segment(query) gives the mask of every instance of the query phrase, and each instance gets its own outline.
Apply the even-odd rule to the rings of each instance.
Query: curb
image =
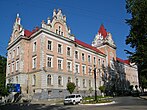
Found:
[[[93,104],[79,104],[82,105],[97,105],[95,106],[106,105],[115,104],[117,102],[113,101],[109,103],[105,103]]]

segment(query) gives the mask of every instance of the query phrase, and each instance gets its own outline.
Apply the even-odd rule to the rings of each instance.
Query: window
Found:
[[[67,71],[72,71],[72,62],[71,61],[67,61]]]
[[[67,47],[67,56],[71,56],[71,51],[70,47]]]
[[[51,96],[52,91],[50,91],[52,90],[48,91],[48,96]]]
[[[86,74],[86,66],[84,65],[82,65],[82,73],[85,74]]]
[[[75,64],[75,72],[78,73],[79,73],[79,64]]]
[[[83,79],[83,87],[87,87],[86,86],[85,82],[86,83],[85,81],[87,80]]]
[[[89,88],[92,87],[91,84],[91,80],[89,80]]]
[[[88,55],[88,60],[89,64],[91,61],[91,57],[92,56]]]
[[[85,59],[85,56],[83,52],[82,54],[82,61],[86,60]]]
[[[94,64],[96,64],[96,58],[94,56]]]
[[[56,34],[58,34],[58,29],[56,29]]]
[[[18,85],[18,76],[16,76],[16,82]]]
[[[12,56],[11,55],[11,51],[9,54],[9,58],[10,60]]]
[[[47,77],[47,84],[48,86],[51,85],[51,81],[52,79],[50,73]]]
[[[61,35],[61,27],[59,25],[59,35]]]
[[[63,59],[58,59],[58,68],[59,70],[63,69]]]
[[[100,67],[100,59],[98,59],[98,64]]]
[[[68,83],[71,82],[71,77],[68,77]]]
[[[60,76],[58,76],[58,85],[61,86],[62,84],[62,77]]]
[[[13,50],[12,58],[16,57],[15,56],[15,50]]]
[[[47,56],[47,67],[53,67],[53,57],[51,56]]]
[[[78,88],[78,78],[76,78],[76,85]]]
[[[78,51],[75,51],[75,58],[78,59]]]
[[[18,71],[19,67],[19,60],[17,60],[16,63],[16,71]]]
[[[48,47],[47,45],[48,49],[48,50],[52,50],[52,41],[48,40]]]
[[[33,45],[33,52],[36,52],[36,42],[34,42]]]
[[[33,75],[32,80],[32,85],[35,86],[36,84],[36,75]]]
[[[89,65],[88,70],[89,75],[92,75],[92,67],[90,66]]]
[[[17,48],[16,55],[19,55],[19,45]]]
[[[61,55],[62,51],[62,45],[60,44],[58,44],[58,53],[60,53]]]
[[[33,64],[32,63],[32,68],[36,68],[37,61],[36,57],[34,57],[32,58],[32,62]]]
[[[8,75],[10,72],[10,64],[8,64]]]
[[[12,63],[12,72],[14,72],[14,63]]]

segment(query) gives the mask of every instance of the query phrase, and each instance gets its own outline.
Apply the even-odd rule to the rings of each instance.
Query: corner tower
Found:
[[[106,58],[106,62],[107,66],[110,66],[113,70],[113,65],[114,65],[113,61],[116,60],[116,46],[112,38],[112,37],[111,33],[107,32],[103,24],[102,24],[99,29],[98,32],[95,37],[93,43],[92,41],[92,46],[96,47],[97,48],[107,55]]]

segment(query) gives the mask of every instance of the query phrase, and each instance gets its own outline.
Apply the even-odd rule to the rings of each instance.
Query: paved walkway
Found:
[[[140,98],[145,99],[147,100],[147,96],[140,96]]]
[[[31,104],[39,104],[52,105],[59,104],[63,104],[63,99],[52,99],[48,101],[46,100],[32,101],[31,100]]]

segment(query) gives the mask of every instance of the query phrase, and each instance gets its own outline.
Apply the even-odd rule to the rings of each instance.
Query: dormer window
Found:
[[[56,28],[56,34],[62,35],[63,37],[64,34],[60,25],[57,30]]]
[[[56,29],[56,34],[58,34],[58,29]]]
[[[59,36],[61,33],[61,27],[59,25]]]

